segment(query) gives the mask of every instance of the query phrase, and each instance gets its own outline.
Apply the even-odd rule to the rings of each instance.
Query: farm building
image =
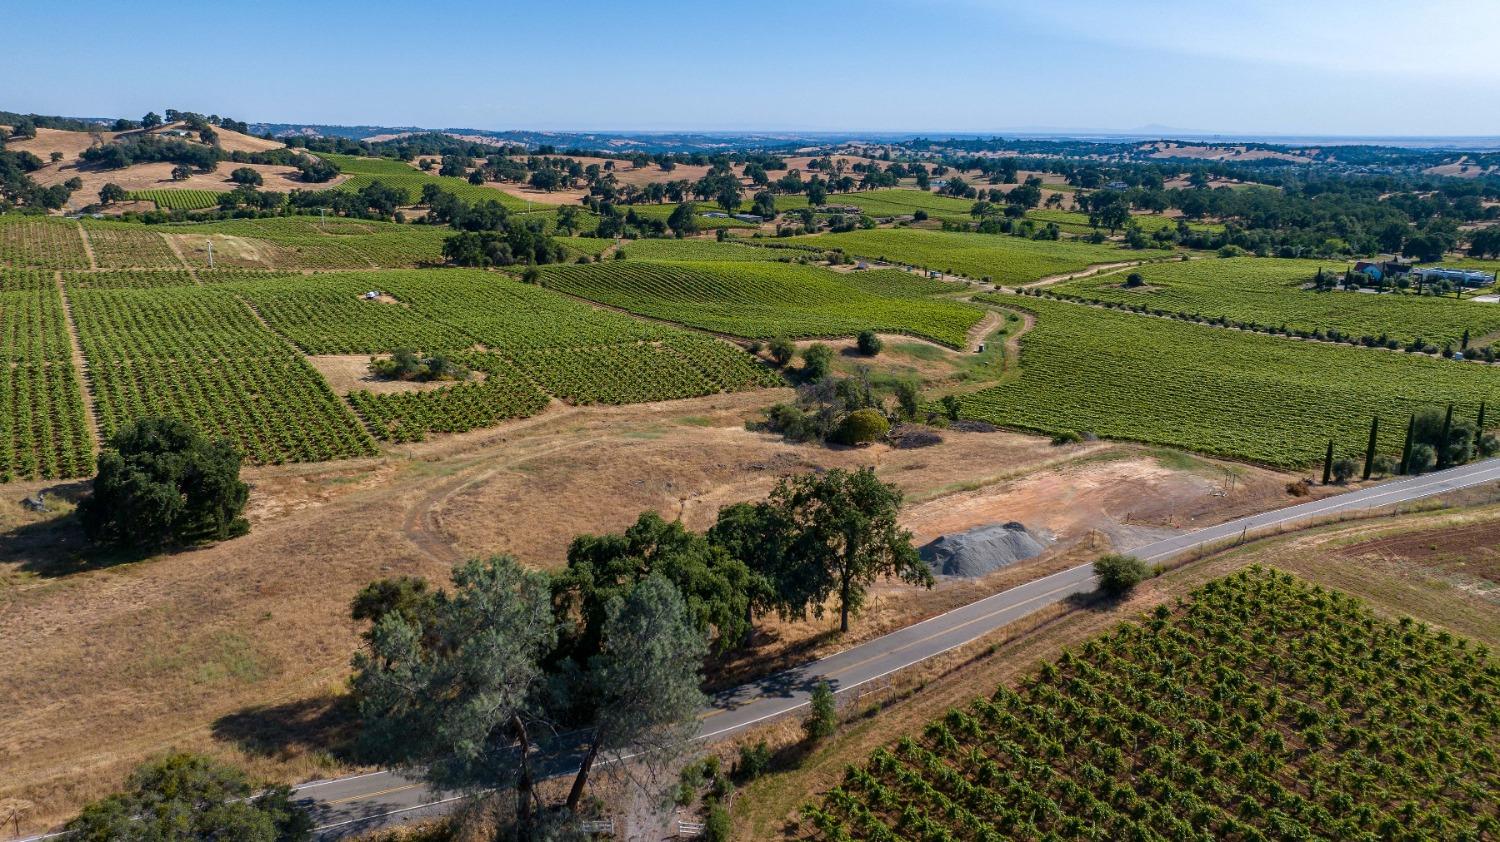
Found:
[[[1440,267],[1417,267],[1411,270],[1411,275],[1423,283],[1441,282],[1446,281],[1463,287],[1472,288],[1488,286],[1494,284],[1496,280],[1496,274],[1481,271]]]

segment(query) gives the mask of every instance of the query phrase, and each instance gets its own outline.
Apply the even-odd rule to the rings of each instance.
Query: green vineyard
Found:
[[[388,186],[406,191],[409,202],[415,203],[420,197],[424,185],[434,184],[470,204],[494,199],[513,211],[526,210],[526,202],[494,187],[471,184],[464,178],[442,176],[422,171],[403,161],[387,158],[373,158],[324,153],[319,154],[338,166],[349,178],[339,184],[335,189],[346,191],[355,191],[377,181]]]
[[[215,191],[191,189],[151,189],[153,190],[133,191],[128,195],[132,201],[149,201],[155,203],[160,210],[201,210],[215,207],[221,194]]]
[[[1176,840],[1405,839],[1483,840],[1500,833],[1500,718],[1500,666],[1485,648],[1411,621],[1390,622],[1376,617],[1357,600],[1261,567],[1205,584],[1174,609],[1163,604],[1142,624],[1125,624],[1048,663],[1015,690],[1006,687],[930,723],[919,737],[907,737],[846,769],[843,782],[801,812],[815,839],[830,840],[1172,839]]]
[[[0,213],[0,267],[63,269],[85,269],[91,267],[78,222],[52,217],[12,215]]]
[[[653,401],[780,385],[780,379],[733,345],[581,303],[494,272],[463,270],[290,274],[251,270],[70,269],[59,273],[70,300],[88,369],[102,436],[143,415],[173,415],[235,442],[254,463],[273,463],[341,458],[374,452],[370,437],[397,442],[417,440],[432,432],[459,432],[537,413],[555,396],[578,404]],[[13,365],[6,370],[4,422],[10,445],[0,469],[6,477],[73,476],[87,471],[90,454],[85,411],[70,354],[61,298],[51,269],[0,270],[0,350]],[[305,358],[305,354],[383,354],[405,347],[450,355],[479,373],[474,380],[416,392],[375,393],[357,390],[347,397],[347,409]],[[163,242],[156,230],[133,228],[146,249]],[[372,289],[383,293],[377,301],[363,297]]]
[[[831,205],[849,205],[859,207],[864,213],[874,217],[887,217],[908,216],[919,210],[927,212],[931,218],[946,221],[968,223],[975,221],[970,214],[975,200],[946,196],[931,192],[911,189],[885,189],[855,193],[830,195],[827,203]]]
[[[923,267],[977,278],[990,277],[996,284],[1017,285],[1052,275],[1080,270],[1091,265],[1139,259],[1139,254],[1104,245],[1094,245],[1074,240],[1044,241],[1009,236],[912,229],[876,229],[793,238],[794,242],[827,249],[839,248],[852,255]]]
[[[1449,344],[1457,348],[1466,330],[1474,339],[1500,331],[1500,307],[1465,300],[1393,293],[1375,294],[1305,289],[1319,270],[1341,279],[1346,264],[1340,262],[1246,257],[1165,262],[1139,268],[1144,286],[1125,289],[1125,273],[1067,281],[1051,288],[1050,292],[1083,300],[1119,304],[1163,314],[1197,315],[1250,324],[1260,329],[1285,327],[1294,331],[1337,331],[1353,337],[1389,337],[1404,345],[1418,338],[1438,346]]]
[[[31,478],[57,479],[85,475],[91,468],[91,447],[81,386],[71,362],[62,302],[50,272],[0,269],[0,482]]]
[[[157,225],[148,230],[172,236],[187,262],[198,269],[209,267],[208,242],[213,242],[213,266],[217,268],[290,269],[346,269],[401,268],[442,263],[442,240],[453,232],[438,226],[403,225],[372,220],[356,220],[310,216],[293,216],[259,219],[241,219],[202,223]]]
[[[513,366],[494,354],[463,354],[454,356],[457,361],[483,375],[483,381],[459,383],[436,390],[377,394],[364,390],[352,392],[347,399],[368,425],[377,438],[398,443],[423,440],[428,432],[455,433],[494,425],[509,419],[534,415],[546,407],[549,398],[517,372]]]
[[[956,302],[889,293],[879,280],[869,281],[815,267],[767,262],[705,262],[659,263],[629,260],[581,266],[551,266],[543,271],[544,283],[549,287],[637,313],[723,333],[756,338],[852,335],[866,329],[913,334],[953,347],[963,347],[966,331],[983,317],[980,309]],[[922,280],[908,275],[916,285]]]
[[[702,261],[723,262],[788,260],[794,257],[813,253],[797,250],[766,248],[734,243],[700,239],[641,239],[624,242],[621,249],[628,258],[652,261]]]
[[[85,219],[81,223],[97,268],[109,269],[154,269],[183,267],[183,262],[174,254],[165,237],[157,231],[134,224]]]
[[[1464,417],[1474,417],[1481,401],[1500,400],[1500,369],[1376,350],[1341,347],[1115,312],[1078,304],[1009,295],[981,296],[991,302],[1036,313],[1036,326],[1022,338],[1020,379],[965,396],[962,409],[968,417],[1050,433],[1069,430],[1165,445],[1285,467],[1305,466],[1321,459],[1328,439],[1335,439],[1340,455],[1363,454],[1371,416],[1383,418],[1380,452],[1399,455],[1408,414],[1453,403]]]
[[[237,444],[252,462],[271,463],[326,460],[374,453],[373,442],[318,374],[292,346],[262,325],[244,303],[215,289],[182,288],[77,290],[69,295],[90,374],[103,437],[134,418],[151,415],[178,417],[212,436],[222,436]]]

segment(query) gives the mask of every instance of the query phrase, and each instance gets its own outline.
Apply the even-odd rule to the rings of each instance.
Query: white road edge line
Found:
[[[1402,502],[1421,499],[1427,496],[1449,490],[1456,490],[1488,481],[1489,475],[1493,473],[1496,479],[1500,479],[1500,465],[1457,478],[1464,485],[1448,486],[1455,478],[1447,477],[1420,484],[1402,485],[1396,488],[1385,489],[1378,493],[1340,502],[1328,501],[1330,505],[1313,508],[1284,516],[1255,526],[1256,530],[1276,526],[1291,520],[1298,520],[1316,516],[1325,512],[1346,509],[1368,508],[1364,505],[1370,501],[1397,494],[1424,489],[1437,489],[1423,494],[1405,498]],[[1078,571],[1086,567],[1091,567],[1090,563],[1066,569],[964,605],[959,606],[914,624],[829,655],[799,667],[774,674],[771,678],[794,671],[804,670],[817,664],[845,653],[859,646],[864,646],[897,634],[911,630],[960,610],[972,608],[990,600],[1053,578]],[[835,694],[850,690],[912,666],[923,661],[963,646],[989,632],[982,632],[967,640],[899,666],[877,675],[838,689]],[[810,701],[803,701],[784,709],[762,716],[750,721],[696,736],[693,741],[705,740],[733,731],[751,727],[763,721],[784,715],[808,705]],[[1145,560],[1151,560],[1187,551],[1223,539],[1227,535],[1216,538],[1208,538],[1146,557]],[[431,806],[443,804],[467,796],[456,796],[391,812],[383,815],[392,815]],[[372,816],[314,829],[319,830],[328,829],[359,821],[367,821],[382,816]],[[1274,514],[1310,504],[1304,503],[1272,510],[1264,514]],[[1220,528],[1228,524],[1221,524],[1217,527],[1204,527],[1205,531]],[[1251,515],[1242,520],[1248,520],[1261,515]],[[616,760],[630,759],[630,754]],[[1086,580],[1081,580],[1076,584],[1083,584]],[[21,840],[18,842],[30,842],[30,840]],[[1024,605],[1025,601],[1016,605]]]

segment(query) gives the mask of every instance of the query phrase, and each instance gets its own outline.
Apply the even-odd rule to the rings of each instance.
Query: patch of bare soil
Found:
[[[800,340],[793,344],[800,350],[814,344],[825,344],[835,351],[834,370],[842,374],[854,374],[862,370],[915,378],[929,384],[949,379],[955,374],[958,362],[963,355],[952,349],[931,341],[902,334],[878,334],[884,344],[882,351],[872,358],[859,352],[856,339],[845,337]]]
[[[47,827],[119,783],[134,763],[170,747],[211,752],[269,778],[306,779],[348,767],[331,746],[344,725],[339,702],[360,628],[346,615],[350,598],[371,579],[408,573],[444,582],[453,560],[508,551],[530,566],[557,569],[574,534],[622,529],[648,508],[702,530],[725,503],[762,498],[785,473],[872,464],[912,500],[905,522],[921,535],[1021,517],[1102,547],[1111,523],[1182,524],[1233,514],[1262,487],[1283,485],[1285,479],[1243,480],[1232,498],[1213,498],[1205,481],[1166,474],[1139,459],[1104,460],[1106,451],[1145,452],[1122,445],[1088,444],[1059,449],[1029,435],[944,431],[944,444],[919,450],[837,449],[791,444],[744,427],[787,390],[766,391],[626,407],[564,407],[501,427],[393,449],[382,457],[343,463],[256,468],[245,473],[252,484],[249,535],[223,544],[124,564],[86,548],[69,512],[84,484],[34,484],[56,489],[56,513],[28,514],[18,503],[33,485],[9,484],[0,500],[0,685],[9,689],[0,711],[0,795],[36,802],[31,828]],[[984,581],[947,584],[932,592],[889,586],[879,588],[856,634],[875,633],[1066,562],[1067,546]],[[850,642],[831,635],[828,617],[818,622],[768,626],[754,657],[795,659]],[[1056,481],[1028,475],[1062,468]]]
[[[1457,527],[1449,527],[1382,537],[1338,548],[1338,556],[1400,566],[1416,566],[1439,575],[1465,581],[1496,599],[1500,599],[1500,526],[1493,522],[1483,522]]]
[[[176,253],[182,256],[190,266],[202,268],[209,265],[209,242],[212,242],[213,265],[218,268],[247,268],[272,269],[289,263],[295,266],[295,255],[284,247],[266,240],[214,233],[209,234],[165,233],[166,237]]]
[[[552,191],[545,191],[526,185],[513,182],[503,182],[487,181],[486,186],[494,188],[513,196],[539,205],[556,206],[577,204],[589,194],[586,188],[557,189]]]
[[[323,376],[336,394],[345,395],[354,391],[363,390],[378,394],[430,391],[454,385],[456,381],[410,381],[376,377],[370,373],[370,355],[317,355],[306,358]],[[473,371],[470,378],[471,382],[482,382],[487,374],[482,371]]]

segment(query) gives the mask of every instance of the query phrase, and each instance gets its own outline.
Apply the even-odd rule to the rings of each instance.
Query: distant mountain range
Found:
[[[1284,135],[1212,132],[1149,124],[1129,131],[1032,127],[991,132],[794,132],[790,131],[680,132],[486,130],[471,128],[432,128],[412,126],[351,126],[287,123],[250,123],[251,132],[285,137],[294,135],[336,137],[361,140],[435,131],[486,142],[573,148],[631,150],[650,152],[710,152],[752,148],[819,146],[849,142],[899,142],[921,137],[933,140],[986,138],[999,136],[1033,139],[1083,140],[1111,143],[1168,139],[1213,144],[1262,143],[1290,146],[1329,146],[1370,145],[1423,149],[1500,150],[1500,137]]]

